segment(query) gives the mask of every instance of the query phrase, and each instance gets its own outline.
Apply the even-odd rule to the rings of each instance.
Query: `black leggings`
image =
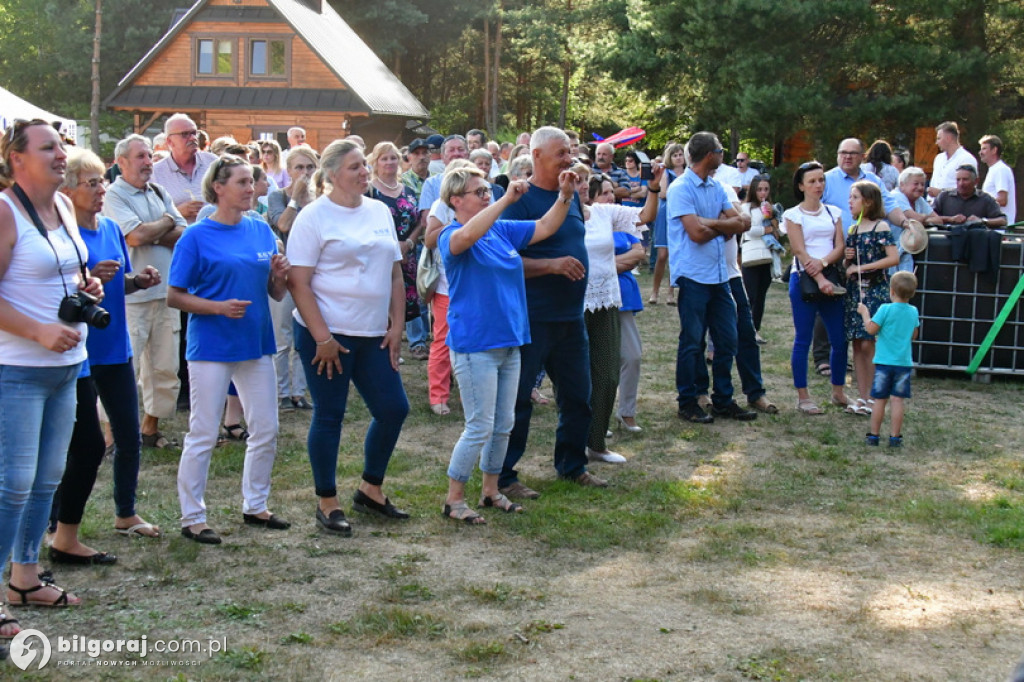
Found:
[[[76,525],[81,523],[86,503],[92,491],[105,450],[105,441],[100,424],[97,407],[97,394],[92,377],[82,377],[77,380],[77,397],[76,420],[68,452],[67,464],[60,484],[55,494],[51,514],[51,531],[55,526],[55,522]]]
[[[749,300],[754,327],[758,331],[760,330],[765,306],[766,296],[772,281],[771,263],[747,267],[742,267],[742,277]]]

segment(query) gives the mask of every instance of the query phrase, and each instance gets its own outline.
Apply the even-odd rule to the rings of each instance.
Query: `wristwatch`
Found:
[[[287,204],[285,208],[290,208],[295,210],[298,211],[299,207],[299,205],[295,199],[290,199]]]

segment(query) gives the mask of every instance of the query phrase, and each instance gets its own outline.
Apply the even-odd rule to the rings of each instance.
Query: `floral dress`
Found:
[[[873,271],[867,274],[862,285],[856,277],[850,277],[846,284],[847,292],[845,296],[845,327],[847,340],[875,338],[865,330],[862,318],[856,309],[862,298],[872,317],[882,305],[889,302],[889,279],[886,271]],[[846,239],[846,247],[856,249],[859,255],[860,263],[870,263],[886,258],[886,246],[895,246],[895,240],[891,230],[877,231],[878,225],[889,224],[879,220],[870,231],[849,233]]]
[[[382,201],[388,208],[393,216],[398,240],[402,241],[406,240],[418,224],[420,212],[415,196],[411,189],[402,184],[402,194],[397,197],[389,196],[372,187],[372,198]],[[401,261],[401,266],[406,295],[405,314],[406,322],[419,317],[420,313],[420,301],[416,287],[417,262],[416,249],[412,249]]]

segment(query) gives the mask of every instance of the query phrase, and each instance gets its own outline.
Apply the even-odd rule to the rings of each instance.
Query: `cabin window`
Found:
[[[248,71],[251,78],[283,79],[287,78],[290,57],[289,42],[283,39],[265,38],[251,38],[248,42],[248,58],[249,66]]]
[[[259,79],[284,80],[288,78],[291,59],[291,41],[270,36],[261,36],[249,39],[249,48],[248,52],[249,62],[249,78]]]
[[[197,53],[197,74],[208,76],[231,76],[234,71],[234,41],[229,39],[202,38],[196,41]]]

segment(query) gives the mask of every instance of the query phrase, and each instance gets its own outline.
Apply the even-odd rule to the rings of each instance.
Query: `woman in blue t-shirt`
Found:
[[[442,230],[438,242],[449,284],[448,339],[466,420],[465,428],[453,451],[448,471],[449,487],[442,515],[476,525],[486,521],[466,505],[464,487],[478,458],[483,475],[480,507],[493,507],[505,512],[521,512],[524,508],[498,492],[498,482],[515,418],[514,412],[520,373],[520,346],[530,342],[523,266],[519,251],[554,234],[565,219],[574,196],[576,175],[564,170],[559,176],[559,199],[537,222],[498,220],[503,211],[530,189],[525,180],[512,181],[502,199],[491,204],[491,192],[483,172],[476,168],[461,168],[447,171],[441,189],[441,199],[455,211],[455,221]]]
[[[141,518],[135,510],[141,444],[137,390],[125,309],[125,296],[160,283],[160,273],[151,265],[129,277],[125,273],[132,271],[125,240],[116,222],[99,214],[106,191],[103,183],[104,163],[89,150],[74,149],[70,152],[62,191],[71,198],[81,236],[88,249],[87,267],[104,285],[103,307],[111,315],[108,327],[91,329],[86,342],[89,358],[77,384],[77,412],[64,474],[54,498],[51,514],[51,527],[55,534],[49,548],[50,559],[55,563],[76,564],[109,564],[117,561],[114,555],[98,551],[80,542],[78,533],[85,506],[93,488],[106,448],[97,410],[97,396],[101,400],[110,422],[114,439],[113,462],[113,494],[116,510],[114,528],[121,535],[159,538],[161,529]]]
[[[240,157],[225,155],[212,164],[203,181],[204,200],[218,207],[210,217],[188,227],[175,247],[168,279],[167,305],[189,313],[186,354],[189,365],[192,410],[178,472],[178,490],[182,511],[182,536],[206,544],[220,544],[220,537],[207,524],[204,495],[212,451],[215,447],[228,384],[235,382],[251,434],[247,441],[242,483],[244,523],[271,529],[287,529],[291,524],[270,513],[267,507],[278,429],[278,419],[273,356],[276,350],[268,298],[283,298],[290,264],[277,250],[276,240],[267,223],[244,215],[251,207],[254,192],[251,166]]]

